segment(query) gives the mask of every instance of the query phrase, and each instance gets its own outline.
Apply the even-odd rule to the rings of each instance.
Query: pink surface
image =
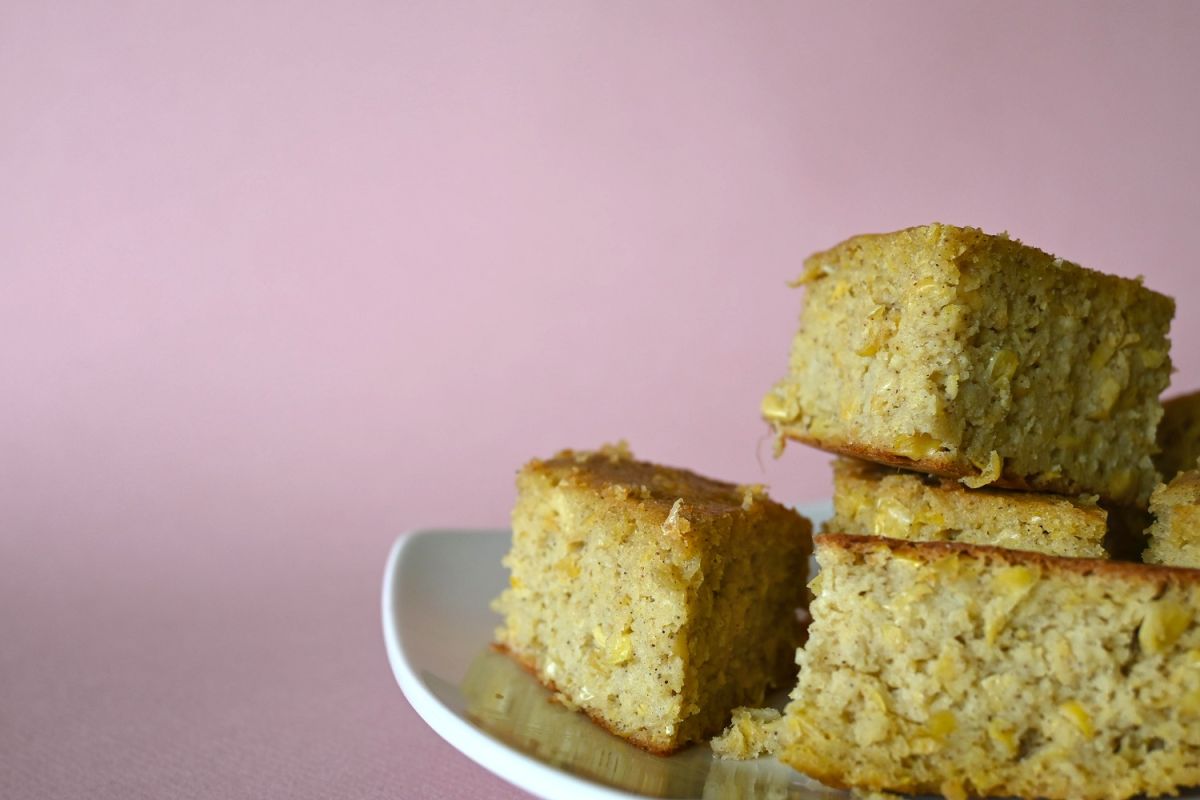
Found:
[[[805,255],[854,233],[941,220],[1006,230],[1047,250],[1180,296],[1196,286],[1192,238],[1200,210],[1200,7],[1193,4],[745,4],[148,3],[7,5],[0,13],[0,587],[0,792],[4,797],[518,797],[426,730],[392,684],[378,633],[377,586],[389,540],[405,527],[504,523],[514,468],[529,456],[626,437],[640,454],[740,481],[765,481],[785,500],[827,493],[826,457],[796,448],[774,463],[765,448],[757,401],[783,369],[800,297],[784,287]],[[1185,296],[1174,331],[1177,388],[1200,386],[1196,305]]]

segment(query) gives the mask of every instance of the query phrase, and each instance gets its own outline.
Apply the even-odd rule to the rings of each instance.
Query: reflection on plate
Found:
[[[651,755],[614,736],[591,722],[584,714],[574,712],[551,700],[551,693],[506,655],[485,648],[474,660],[461,687],[470,715],[481,727],[513,748],[579,776],[632,792],[658,797],[699,797],[704,784],[710,755],[701,748],[691,748],[670,759]]]
[[[697,745],[669,757],[653,756],[604,731],[582,715],[551,701],[549,692],[512,660],[488,647],[499,619],[488,606],[508,581],[500,560],[509,547],[509,531],[448,530],[416,532],[400,537],[393,548],[385,575],[382,603],[384,636],[395,677],[412,706],[437,733],[473,760],[517,786],[542,797],[587,800],[644,797],[681,798],[844,798],[850,795],[824,787],[771,758],[740,762],[715,759],[706,745]],[[829,503],[798,508],[819,523],[830,515]]]
[[[482,650],[470,666],[461,688],[470,717],[483,729],[511,747],[572,774],[630,792],[658,798],[791,798],[795,799],[845,797],[844,793],[828,789],[770,758],[741,762],[714,758],[707,746],[696,746],[669,757],[654,756],[608,733],[579,713],[573,712],[553,701],[549,692],[510,658],[489,648]]]

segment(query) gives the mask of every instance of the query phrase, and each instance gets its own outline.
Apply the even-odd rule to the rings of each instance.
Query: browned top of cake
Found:
[[[1169,483],[1162,485],[1156,490],[1156,494],[1171,500],[1185,501],[1194,500],[1200,495],[1200,471],[1193,469],[1178,473]]]
[[[932,237],[950,237],[961,250],[977,247],[994,247],[1001,246],[1037,254],[1050,260],[1043,268],[1068,273],[1080,272],[1103,277],[1107,280],[1146,292],[1174,306],[1174,299],[1145,288],[1142,278],[1129,278],[1107,274],[1055,256],[1037,247],[1026,244],[1006,233],[989,234],[978,228],[967,226],[959,226],[936,222],[929,225],[913,226],[896,231],[855,235],[829,248],[811,255],[805,261],[807,278],[809,271],[819,271],[818,267],[820,263],[843,257],[845,253],[882,241],[911,240],[916,246],[927,245]]]
[[[611,500],[636,504],[646,512],[660,515],[665,520],[678,500],[682,500],[689,513],[716,516],[745,512],[758,505],[783,510],[782,506],[769,499],[762,485],[739,485],[707,478],[685,469],[663,466],[635,459],[625,443],[592,451],[563,450],[548,460],[533,459],[522,470],[522,474],[547,476],[556,486],[596,492]]]

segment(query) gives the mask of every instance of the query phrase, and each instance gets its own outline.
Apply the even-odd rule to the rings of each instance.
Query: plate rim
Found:
[[[384,572],[381,596],[381,619],[388,660],[398,685],[412,707],[426,724],[452,747],[506,782],[546,800],[568,797],[584,800],[644,800],[644,796],[629,793],[574,776],[529,756],[499,741],[472,725],[442,703],[419,674],[409,654],[398,616],[401,584],[401,567],[410,556],[414,542],[435,537],[453,536],[462,537],[493,535],[486,529],[417,529],[400,534],[392,545]],[[503,533],[511,538],[511,530]]]

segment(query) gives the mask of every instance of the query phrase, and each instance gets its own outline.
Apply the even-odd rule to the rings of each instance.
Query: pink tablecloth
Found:
[[[203,524],[163,521],[158,547],[76,530],[73,535],[35,521],[0,533],[0,796],[8,798],[417,798],[514,798],[526,796],[461,756],[426,727],[404,699],[389,670],[380,633],[378,589],[392,531],[358,532],[339,530],[337,520],[274,519],[266,512],[243,530],[206,530]]]

